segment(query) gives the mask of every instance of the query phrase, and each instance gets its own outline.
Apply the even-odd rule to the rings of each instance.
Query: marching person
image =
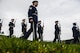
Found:
[[[41,21],[38,21],[38,30],[39,38],[42,42],[43,40],[43,36],[42,33],[43,35],[43,30],[44,26],[41,26]]]
[[[2,22],[3,22],[0,18],[0,34],[1,32],[2,26]]]
[[[36,31],[38,20],[38,12],[36,7],[38,6],[38,1],[34,1],[33,0],[32,5],[31,4],[28,11],[29,23],[31,24],[30,28],[26,34],[25,37],[27,39],[31,33],[32,31],[33,33],[33,40],[37,40],[37,35]]]
[[[55,21],[55,37],[53,42],[55,42],[57,39],[59,43],[60,41],[60,37],[61,31],[61,27],[60,27],[58,22],[60,21]]]
[[[14,19],[11,19],[11,22],[9,22],[9,37],[11,37],[13,35],[14,31],[15,24]]]
[[[21,24],[22,28],[22,33],[25,35],[27,28],[27,23],[25,23],[25,19],[23,19]]]
[[[79,43],[79,38],[78,40],[79,33],[79,29],[76,25],[76,23],[73,23],[73,25],[72,30],[74,39],[74,43],[78,43],[77,42]]]

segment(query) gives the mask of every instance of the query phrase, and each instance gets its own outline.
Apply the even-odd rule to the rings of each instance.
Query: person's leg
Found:
[[[23,33],[25,36],[26,32],[26,29],[24,29]]]
[[[41,37],[41,41],[43,41],[43,36],[41,32],[41,36],[39,37]]]
[[[0,27],[0,34],[1,32],[1,25]]]
[[[56,32],[55,34],[55,37],[53,42],[56,42],[57,36]]]
[[[38,33],[39,35],[39,40],[40,38],[40,33]]]
[[[10,31],[10,35],[9,35],[11,39],[12,34],[12,30],[8,30]]]
[[[59,33],[58,35],[58,42],[60,43],[61,42]]]
[[[33,30],[33,24],[31,23],[30,29],[25,33],[24,38],[27,39],[28,39],[29,36]]]
[[[78,39],[76,36],[75,41],[76,44],[78,40]]]
[[[9,30],[9,37],[11,37],[11,30]]]
[[[74,37],[74,43],[76,43],[76,37]]]
[[[57,41],[56,40],[56,35],[55,37],[53,42]]]
[[[34,23],[34,33],[35,37],[33,37],[33,40],[37,40],[37,29],[36,31],[37,27],[37,25],[38,24]]]
[[[79,43],[79,40],[77,36],[76,38],[76,42]]]
[[[12,32],[12,36],[14,32],[14,31],[13,29]]]
[[[37,38],[39,41],[40,37],[40,33],[38,31],[38,38]]]

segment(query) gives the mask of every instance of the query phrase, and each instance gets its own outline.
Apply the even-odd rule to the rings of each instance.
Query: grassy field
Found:
[[[29,41],[24,39],[14,38],[16,37],[10,38],[4,36],[0,36],[0,53],[80,53],[80,44],[68,44],[60,43],[62,44],[58,43],[44,42],[33,41]]]

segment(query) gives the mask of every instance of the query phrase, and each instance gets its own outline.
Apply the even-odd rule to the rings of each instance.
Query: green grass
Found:
[[[14,38],[16,37],[10,38],[4,36],[0,36],[0,53],[80,53],[80,44],[68,44],[60,43],[62,44],[58,43],[44,42],[33,41],[29,41],[24,39]]]

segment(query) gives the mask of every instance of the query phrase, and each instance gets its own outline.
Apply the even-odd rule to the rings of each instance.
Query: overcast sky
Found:
[[[73,22],[77,22],[78,26],[80,26],[80,0],[38,0],[39,2],[39,6],[37,7],[39,16],[39,20],[42,20],[42,22],[44,21],[45,28],[44,29],[44,40],[51,40],[51,42],[54,38],[54,24],[55,20],[59,20],[61,25],[61,31],[62,29],[61,38],[62,40],[66,39],[70,39],[74,37],[72,37],[72,32],[71,27],[72,29],[72,24]],[[16,26],[14,30],[14,32],[15,30],[14,35],[17,35],[17,37],[20,37],[21,35],[21,21],[24,17],[27,21],[28,25],[28,29],[29,29],[29,25],[30,26],[28,22],[28,16],[27,14],[29,6],[31,5],[33,0],[0,0],[0,18],[3,19],[3,26],[2,30],[6,33],[4,34],[9,34],[8,30],[9,26],[8,28],[8,23],[9,23],[11,18],[14,18],[16,21]],[[29,38],[31,40],[32,38],[32,34]]]

